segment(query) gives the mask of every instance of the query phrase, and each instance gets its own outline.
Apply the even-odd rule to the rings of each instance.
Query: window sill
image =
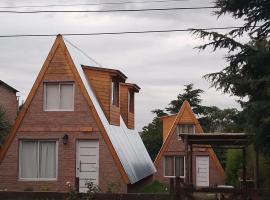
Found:
[[[42,178],[38,179],[34,178],[19,178],[19,181],[24,181],[22,182],[27,181],[31,182],[30,181],[34,182],[39,181],[37,182],[42,181],[57,181],[57,178]]]
[[[42,110],[45,112],[74,112],[74,110]]]
[[[174,176],[166,176],[164,175],[165,178],[177,178]],[[180,176],[180,178],[185,178],[185,176]]]

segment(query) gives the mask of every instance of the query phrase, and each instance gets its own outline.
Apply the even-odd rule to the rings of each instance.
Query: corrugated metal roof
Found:
[[[70,54],[83,82],[88,93],[102,122],[114,148],[129,179],[131,184],[135,183],[140,180],[156,172],[155,167],[145,147],[137,130],[128,129],[126,125],[121,116],[120,117],[120,126],[110,125],[97,99],[87,78],[82,69],[82,65],[92,66],[93,64],[91,60],[81,52],[77,49],[72,46],[69,42],[66,42],[66,45]]]

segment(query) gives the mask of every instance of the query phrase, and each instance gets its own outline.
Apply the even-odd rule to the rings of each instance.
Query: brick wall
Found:
[[[14,125],[15,120],[17,116],[18,103],[17,100],[16,93],[15,93],[3,85],[0,84],[0,106],[4,107],[5,111],[6,109],[8,119],[12,125],[13,123]]]
[[[43,83],[40,84],[28,110],[20,126],[16,136],[9,149],[4,159],[0,165],[0,190],[15,190],[22,191],[30,187],[37,191],[45,190],[56,191],[68,191],[66,184],[67,181],[71,182],[71,185],[75,186],[76,152],[76,140],[85,139],[98,139],[100,147],[99,150],[99,184],[101,191],[106,192],[108,187],[108,184],[112,182],[120,184],[119,192],[127,193],[127,187],[122,178],[119,172],[104,140],[100,133],[96,123],[82,94],[76,82],[74,83],[75,88],[74,111],[70,112],[43,112]],[[18,176],[19,170],[18,171],[19,154],[18,143],[19,139],[27,139],[25,138],[38,139],[54,139],[59,141],[58,154],[58,174],[57,181],[21,181]],[[59,47],[54,57],[44,78],[44,81],[75,81],[72,75],[63,53]],[[64,134],[69,134],[69,141],[67,145],[63,145],[62,138]],[[82,133],[82,128],[87,128],[90,127],[98,131]]]

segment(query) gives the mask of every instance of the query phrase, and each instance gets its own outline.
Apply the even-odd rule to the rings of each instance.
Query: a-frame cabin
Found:
[[[127,192],[150,177],[156,170],[143,144],[138,132],[134,128],[134,93],[138,92],[140,88],[136,85],[125,82],[127,78],[123,73],[118,70],[98,67],[92,67],[90,59],[84,54],[72,45],[64,40],[62,36],[58,35],[40,72],[33,86],[9,136],[0,150],[0,190],[15,191],[31,190],[36,191],[68,191],[67,181],[74,187],[78,177],[79,181],[79,191],[86,192],[85,182],[89,181],[97,185],[103,193],[113,184],[119,186],[116,192]]]
[[[158,172],[155,175],[155,180],[168,184],[170,179],[176,177],[180,177],[184,179],[185,183],[190,183],[187,177],[189,171],[187,163],[188,163],[187,156],[188,149],[180,134],[203,134],[203,130],[191,108],[189,103],[186,100],[177,114],[165,116],[161,118],[163,125],[163,144],[156,158],[154,163]],[[200,187],[206,187],[219,185],[225,183],[226,176],[222,167],[212,148],[193,148],[192,165],[193,173],[192,182],[195,186]]]

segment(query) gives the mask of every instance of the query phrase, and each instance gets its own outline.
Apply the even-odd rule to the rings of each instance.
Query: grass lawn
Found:
[[[169,187],[165,184],[161,183],[157,181],[155,181],[150,185],[145,187],[140,189],[141,190],[136,191],[139,193],[157,193],[168,194],[169,192]]]
[[[192,195],[196,198],[194,199],[203,200],[216,200],[216,195],[212,193],[194,193],[194,195]]]

